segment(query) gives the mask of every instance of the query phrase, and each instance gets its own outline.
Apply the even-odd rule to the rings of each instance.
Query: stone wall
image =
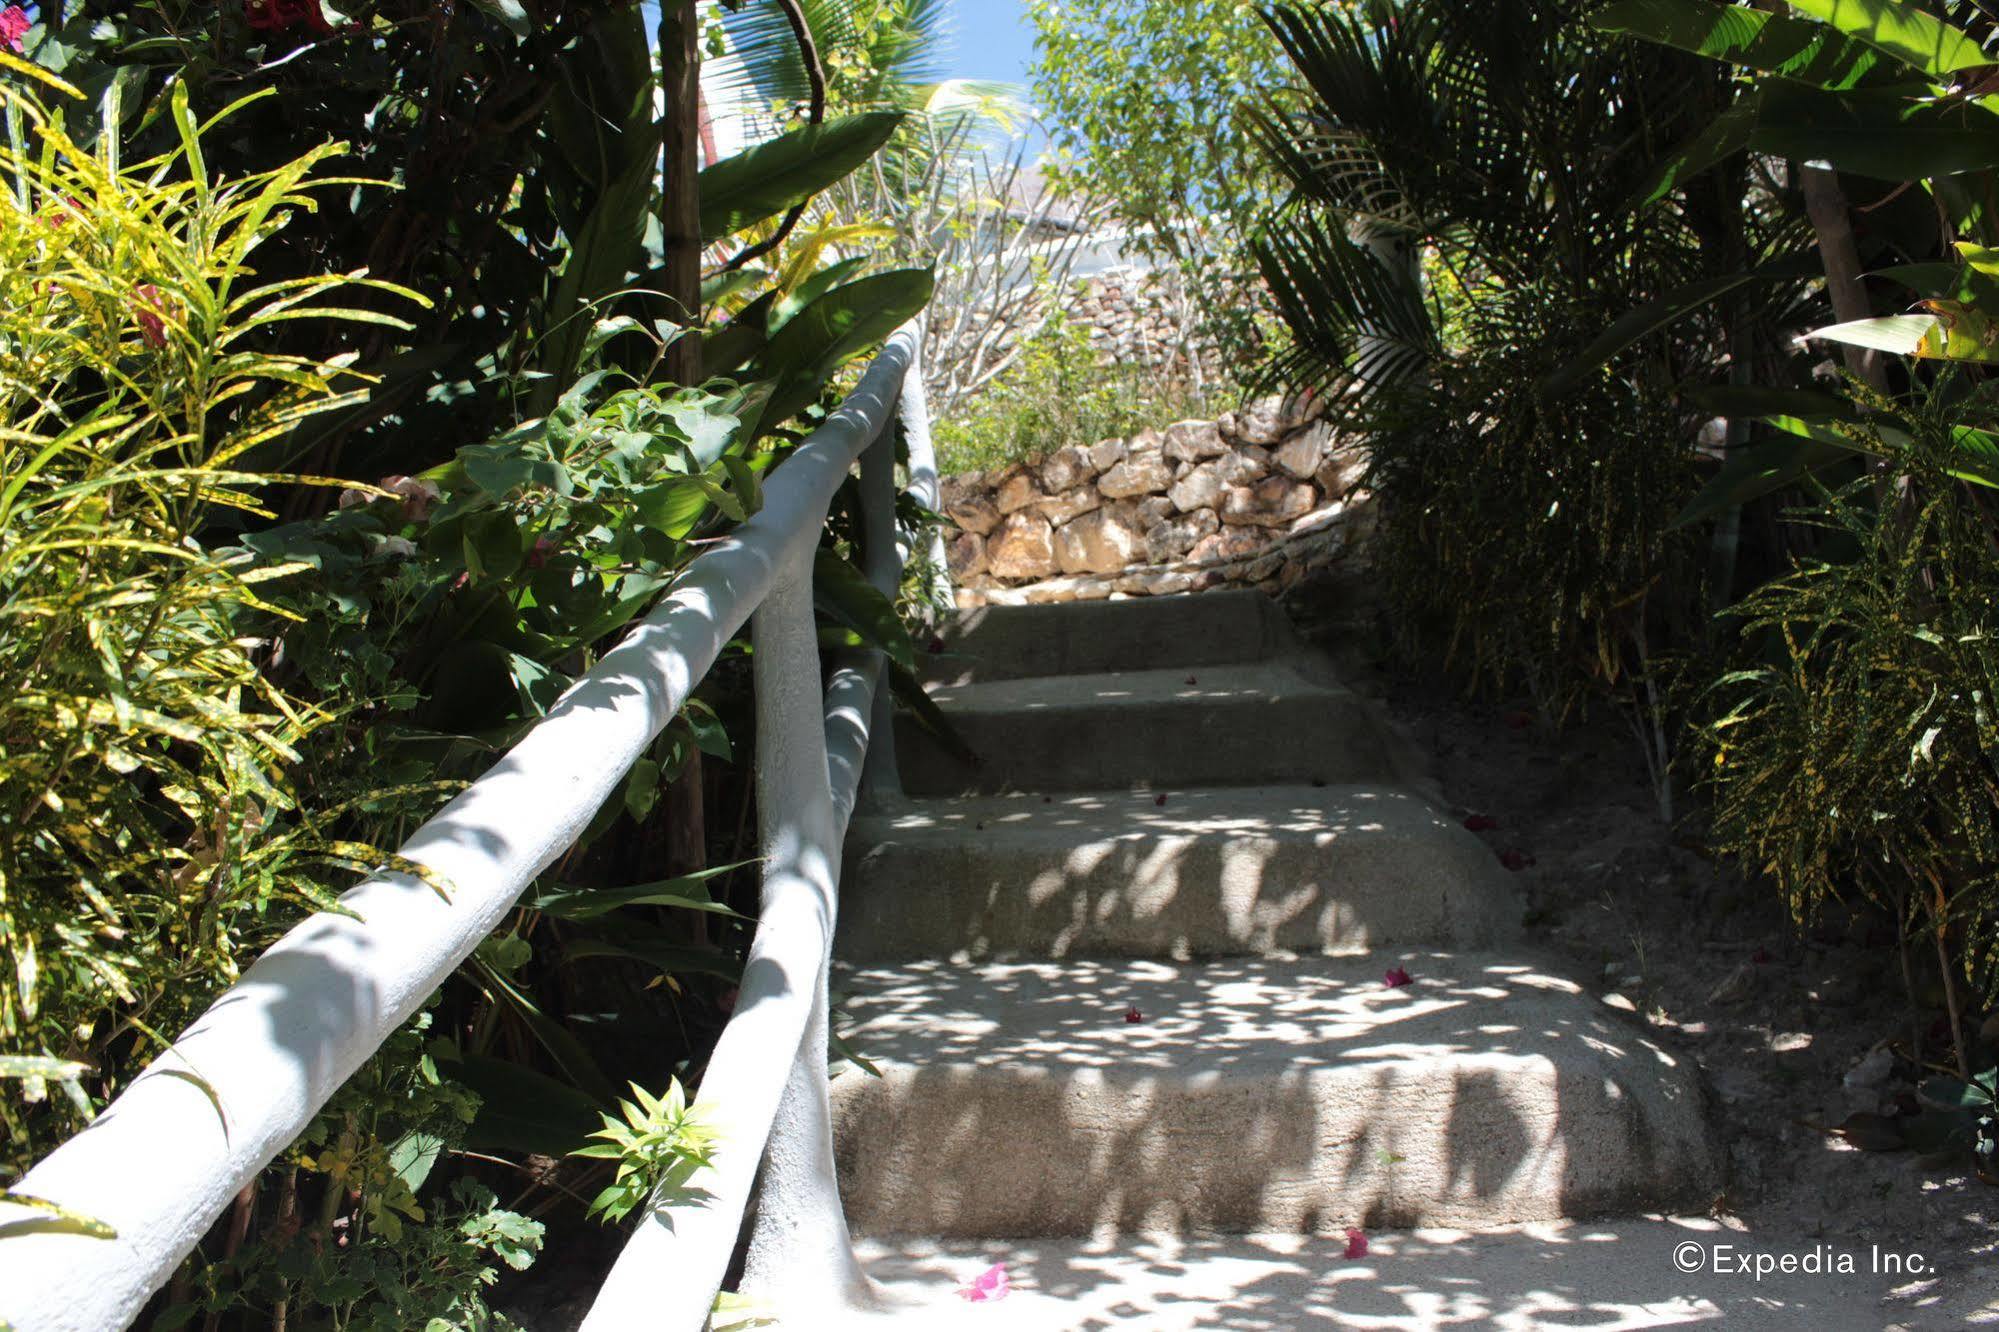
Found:
[[[1352,535],[1353,489],[1365,467],[1356,448],[1336,437],[1310,404],[1268,397],[1214,421],[1185,421],[1127,438],[1066,447],[1045,458],[992,472],[944,478],[943,509],[955,529],[947,545],[953,578],[964,606],[1178,593],[1218,586],[1255,586],[1275,595],[1336,558]]]

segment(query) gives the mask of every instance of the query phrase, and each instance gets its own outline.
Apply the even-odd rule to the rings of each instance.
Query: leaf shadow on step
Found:
[[[840,956],[857,960],[950,956],[972,959],[1013,955],[1191,957],[1293,950],[1351,954],[1387,944],[1474,947],[1511,939],[1523,908],[1516,889],[1478,840],[1412,792],[1370,786],[1171,792],[1162,806],[1152,793],[930,801],[857,823],[843,889]]]
[[[850,1216],[861,1233],[978,1236],[1265,1231],[1336,1233],[1348,1225],[1491,1224],[1710,1203],[1720,1168],[1691,1065],[1660,1049],[1567,983],[1521,965],[1412,952],[1304,962],[921,964],[845,976],[852,1041],[884,1071],[883,1079],[844,1074],[834,1082],[837,1153]],[[1384,987],[1380,969],[1397,959],[1419,978],[1404,990]]]
[[[951,1291],[990,1262],[1005,1263],[1021,1308],[961,1311],[937,1326],[1066,1332],[1135,1328],[1166,1332],[1197,1328],[1244,1332],[1316,1332],[1337,1329],[1561,1328],[1613,1332],[1666,1325],[1736,1325],[1768,1332],[1827,1332],[1883,1326],[1883,1281],[1867,1276],[1760,1282],[1750,1275],[1686,1274],[1675,1268],[1674,1249],[1682,1243],[1758,1242],[1707,1219],[1525,1225],[1485,1235],[1437,1229],[1372,1235],[1366,1257],[1346,1259],[1344,1238],[1269,1234],[1198,1237],[1109,1237],[1068,1240],[865,1241],[859,1246],[869,1269],[895,1299],[942,1308]],[[1778,1252],[1804,1242],[1767,1240]]]

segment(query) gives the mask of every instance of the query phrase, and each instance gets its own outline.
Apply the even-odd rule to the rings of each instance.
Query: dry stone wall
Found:
[[[945,477],[942,506],[954,529],[947,545],[951,569],[963,606],[1169,594],[1222,586],[1252,586],[1277,594],[1337,557],[1353,537],[1363,462],[1357,449],[1334,434],[1310,401],[1265,398],[1214,421],[1183,421],[1131,437],[1069,446],[1041,459],[990,472]]]

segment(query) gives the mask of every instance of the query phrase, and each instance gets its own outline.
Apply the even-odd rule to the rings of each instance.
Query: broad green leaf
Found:
[[[873,112],[830,119],[819,125],[803,127],[753,147],[701,171],[698,181],[701,204],[701,230],[704,240],[721,240],[748,226],[780,214],[847,176],[874,155],[890,138],[905,118],[902,112]]]
[[[1993,65],[1994,61],[1968,33],[1900,0],[1790,0],[1792,7],[1825,22],[1844,33],[1878,49],[1922,73],[1941,80],[1956,71]]]
[[[90,1238],[110,1240],[117,1238],[117,1231],[107,1224],[43,1198],[0,1188],[0,1202],[45,1213],[46,1219],[35,1221],[14,1221],[9,1223],[9,1229],[17,1229],[24,1234],[33,1231],[73,1234]]]
[[[1959,302],[1932,300],[1925,303],[1934,314],[1886,316],[1828,326],[1806,336],[1923,359],[1999,363],[1999,322],[1975,307]]]
[[[561,1158],[583,1143],[598,1125],[603,1104],[566,1082],[523,1065],[488,1056],[468,1053],[448,1064],[450,1079],[480,1095],[480,1106],[467,1132],[467,1147],[481,1151],[532,1154]]]
[[[805,307],[772,336],[760,360],[760,368],[776,385],[762,420],[771,426],[783,423],[815,401],[828,380],[851,359],[886,338],[923,308],[935,287],[931,269],[895,269],[863,278],[832,290]]]
[[[1795,484],[1815,472],[1853,455],[1853,448],[1843,443],[1835,444],[1813,439],[1781,439],[1738,451],[1673,521],[1675,528],[1704,521],[1763,496]]]
[[[41,1056],[0,1055],[0,1078],[41,1078],[54,1081],[74,1080],[91,1072],[90,1065],[73,1061]]]
[[[814,594],[818,609],[840,624],[858,633],[869,646],[884,651],[896,666],[913,672],[916,667],[915,647],[892,599],[876,589],[854,565],[834,551],[822,547],[815,553]]]
[[[476,7],[491,15],[518,38],[525,38],[531,35],[532,27],[529,17],[520,0],[470,0]]]
[[[1743,6],[1711,3],[1707,0],[1622,0],[1591,15],[1589,25],[1601,31],[1624,33],[1693,53],[1825,87],[1848,88],[1881,64],[1881,57],[1866,44],[1818,23]]]
[[[1754,132],[1758,101],[1752,94],[1720,114],[1707,128],[1684,147],[1661,162],[1647,178],[1638,195],[1640,208],[1656,202],[1720,162],[1746,149]]]
[[[547,1013],[523,990],[517,987],[494,967],[476,955],[466,965],[472,977],[495,1005],[511,1009],[523,1019],[537,1041],[575,1085],[590,1096],[607,1103],[616,1099],[611,1084],[594,1059],[570,1031]]]
[[[737,912],[712,898],[706,886],[707,881],[757,862],[752,860],[714,867],[672,879],[615,888],[589,888],[560,886],[533,896],[523,903],[528,908],[569,920],[592,920],[629,906],[660,906],[741,917]]]
[[[1914,180],[1990,170],[1999,160],[1999,113],[1973,102],[1944,102],[1887,91],[1829,92],[1778,81],[1765,85],[1751,148],[1757,152],[1827,163],[1842,171],[1888,181]]]

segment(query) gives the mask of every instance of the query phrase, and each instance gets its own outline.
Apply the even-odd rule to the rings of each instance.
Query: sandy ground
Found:
[[[1924,1161],[1907,1152],[1863,1152],[1827,1129],[1855,1111],[1892,1113],[1925,1074],[1907,1060],[1912,1018],[1890,933],[1882,921],[1838,908],[1800,928],[1773,891],[1701,852],[1698,810],[1683,800],[1678,828],[1664,823],[1631,725],[1608,710],[1553,735],[1527,719],[1525,700],[1469,703],[1441,681],[1412,678],[1391,663],[1383,624],[1356,571],[1297,589],[1286,605],[1306,635],[1334,656],[1347,683],[1375,697],[1428,762],[1445,799],[1462,816],[1483,815],[1497,826],[1480,833],[1497,855],[1520,852],[1530,943],[1600,995],[1619,995],[1665,1046],[1694,1055],[1708,1077],[1730,1159],[1730,1184],[1714,1210],[1760,1231],[1848,1248],[1923,1251],[1936,1273],[1924,1280],[1898,1283],[1876,1326],[1953,1327],[1999,1314],[1999,1190],[1976,1179],[1966,1161]],[[1947,1057],[1933,1039],[1930,1057]]]

